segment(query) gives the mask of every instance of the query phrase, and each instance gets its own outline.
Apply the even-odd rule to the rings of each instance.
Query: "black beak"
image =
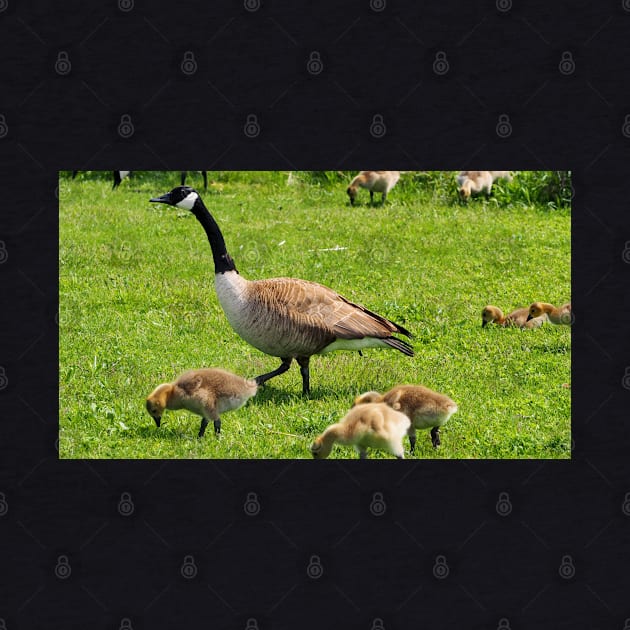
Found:
[[[150,201],[151,202],[171,204],[171,199],[170,192],[156,198],[151,198]]]
[[[532,315],[530,314],[528,314],[528,316],[526,320],[527,321],[531,321],[529,320],[533,319]]]
[[[488,322],[486,320],[482,320],[482,327],[486,327],[486,326]]]
[[[155,421],[157,427],[159,428],[161,423],[161,416],[159,417],[154,417],[154,421]]]

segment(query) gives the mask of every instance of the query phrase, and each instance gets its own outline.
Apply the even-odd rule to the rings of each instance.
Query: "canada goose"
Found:
[[[566,303],[559,307],[556,307],[551,304],[542,302],[534,302],[529,308],[527,320],[532,320],[535,318],[546,315],[551,323],[558,325],[571,325],[573,322],[571,303]]]
[[[416,430],[431,428],[431,438],[434,448],[440,444],[439,428],[446,423],[449,419],[458,409],[457,404],[447,396],[420,385],[400,385],[393,388],[383,395],[373,391],[367,392],[357,397],[354,402],[354,406],[370,403],[382,402],[403,413],[409,418],[411,422],[408,432],[412,453],[414,452],[416,443]]]
[[[373,205],[374,192],[378,192],[382,193],[382,203],[386,201],[387,194],[395,185],[398,181],[400,176],[400,171],[361,171],[352,181],[346,190],[350,200],[351,205],[354,205],[359,187],[368,189],[370,193],[370,201]]]
[[[493,183],[497,180],[501,178],[511,182],[513,178],[509,171],[461,171],[456,177],[459,190],[459,195],[462,200],[468,200],[474,194],[485,193],[486,197],[490,196]]]
[[[527,329],[538,328],[546,321],[547,317],[544,313],[540,314],[534,318],[529,318],[529,308],[518,308],[505,316],[500,308],[492,305],[487,305],[482,311],[482,328],[490,323],[494,323],[503,327],[518,327]]]
[[[238,409],[257,393],[257,384],[252,380],[247,380],[228,371],[216,368],[204,368],[185,372],[175,381],[159,385],[146,399],[146,408],[159,427],[164,409],[185,409],[202,416],[198,438],[203,436],[209,419],[213,419],[215,434],[219,434],[221,427],[220,413]]]
[[[113,189],[116,189],[124,179],[130,175],[131,171],[113,171],[114,182],[113,185]]]
[[[367,458],[367,449],[372,448],[384,450],[394,455],[399,459],[404,459],[404,451],[402,441],[410,426],[410,421],[407,416],[384,403],[373,403],[362,405],[352,408],[340,422],[330,426],[319,436],[315,439],[310,448],[312,454],[315,459],[325,459],[330,453],[335,442],[344,445],[352,445],[359,453],[361,459]]]
[[[278,278],[254,281],[247,280],[238,273],[234,261],[228,253],[222,233],[197,192],[189,187],[178,187],[160,197],[152,198],[152,202],[166,203],[192,212],[205,230],[212,250],[215,269],[215,286],[219,301],[230,324],[237,334],[254,347],[269,355],[281,358],[280,367],[255,379],[259,385],[288,370],[293,359],[300,365],[304,395],[309,393],[309,361],[311,356],[337,350],[359,350],[372,347],[392,347],[409,356],[413,356],[413,350],[409,343],[391,335],[396,332],[412,337],[411,333],[401,326],[356,304],[352,303],[325,286],[313,282],[291,278]]]
[[[207,171],[199,171],[201,172],[204,184],[204,190],[207,190],[208,183],[207,180]],[[185,184],[186,179],[187,175],[187,171],[181,171],[181,185],[184,186]]]

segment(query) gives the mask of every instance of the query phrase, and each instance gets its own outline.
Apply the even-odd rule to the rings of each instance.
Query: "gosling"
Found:
[[[367,458],[367,449],[371,448],[383,450],[394,455],[399,459],[404,459],[403,439],[410,426],[410,421],[407,416],[384,403],[365,404],[352,408],[340,422],[330,426],[319,436],[315,439],[310,448],[311,453],[315,459],[324,459],[328,457],[335,442],[344,445],[352,445],[358,452],[361,459]]]
[[[476,195],[483,193],[489,198],[493,183],[498,179],[504,179],[511,183],[513,178],[509,171],[462,171],[456,177],[458,187],[459,195],[462,201],[467,201],[473,194]]]
[[[486,305],[482,311],[482,327],[485,327],[488,323],[493,323],[503,327],[518,327],[524,329],[528,329],[539,328],[547,319],[546,313],[541,313],[537,316],[533,318],[529,318],[529,308],[518,308],[505,316],[500,308],[492,305]]]
[[[400,171],[361,171],[352,181],[346,190],[349,197],[351,205],[354,205],[359,187],[369,190],[370,194],[370,203],[374,204],[374,192],[378,192],[382,193],[382,204],[385,203],[387,195],[399,180],[400,175]]]
[[[536,302],[530,305],[527,319],[532,321],[542,315],[547,317],[552,324],[559,325],[571,325],[573,322],[572,310],[571,303],[566,303],[559,307],[556,307],[551,304],[542,302]]]
[[[215,367],[186,371],[176,381],[159,385],[146,399],[146,408],[159,428],[164,409],[184,409],[200,415],[202,419],[198,437],[203,437],[210,418],[213,420],[215,434],[219,436],[221,428],[221,413],[237,409],[244,405],[248,399],[255,395],[258,387],[254,380],[248,380],[227,371]]]
[[[434,448],[440,445],[440,429],[458,409],[457,404],[447,396],[420,385],[398,385],[383,395],[375,391],[366,392],[355,399],[354,406],[359,408],[364,405],[382,402],[401,412],[410,419],[410,426],[407,432],[409,437],[411,454],[415,451],[416,441],[416,430],[431,428],[430,436]]]

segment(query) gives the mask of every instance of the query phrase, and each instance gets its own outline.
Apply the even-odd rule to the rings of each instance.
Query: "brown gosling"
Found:
[[[248,380],[232,373],[218,368],[205,368],[184,372],[175,382],[160,384],[146,399],[146,408],[159,428],[164,409],[184,409],[200,415],[202,419],[198,437],[202,438],[209,420],[213,420],[215,434],[219,435],[221,427],[220,413],[237,409],[244,405],[248,399],[256,394],[258,386],[254,380]]]
[[[410,419],[411,423],[407,433],[409,437],[411,454],[415,451],[416,439],[416,430],[431,428],[431,440],[434,448],[440,445],[440,429],[458,409],[457,404],[447,396],[420,385],[398,385],[383,395],[373,391],[364,393],[355,399],[354,405],[362,406],[367,403],[372,403],[382,402],[390,406],[395,410],[400,411]]]
[[[335,442],[344,445],[352,445],[359,453],[361,459],[367,458],[367,449],[372,448],[386,451],[394,455],[399,459],[404,459],[403,437],[409,431],[410,421],[406,415],[384,403],[365,404],[352,408],[341,421],[328,427],[322,434],[315,439],[310,448],[312,454],[315,459],[324,459],[328,457]]]
[[[482,328],[491,322],[503,327],[517,327],[527,329],[539,328],[547,319],[545,312],[533,318],[529,318],[529,308],[518,308],[505,316],[500,308],[492,305],[487,305],[482,311]]]
[[[354,205],[359,187],[369,190],[370,194],[370,202],[374,204],[374,192],[378,192],[382,193],[382,204],[384,204],[388,193],[395,185],[398,181],[400,176],[400,171],[361,171],[352,181],[346,190],[350,200],[351,205]]]
[[[498,179],[506,179],[509,183],[513,179],[510,171],[461,171],[456,177],[460,197],[463,201],[467,201],[473,194],[475,195],[485,193],[487,199],[490,195],[493,183]]]
[[[528,320],[532,320],[542,315],[546,315],[549,321],[556,325],[571,325],[573,320],[571,303],[566,303],[558,307],[553,306],[552,304],[541,302],[535,302],[529,307]]]

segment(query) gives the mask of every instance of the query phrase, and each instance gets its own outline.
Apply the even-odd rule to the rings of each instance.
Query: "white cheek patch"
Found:
[[[192,209],[195,203],[198,198],[198,194],[195,192],[191,192],[183,199],[175,205],[180,208],[188,210]]]

